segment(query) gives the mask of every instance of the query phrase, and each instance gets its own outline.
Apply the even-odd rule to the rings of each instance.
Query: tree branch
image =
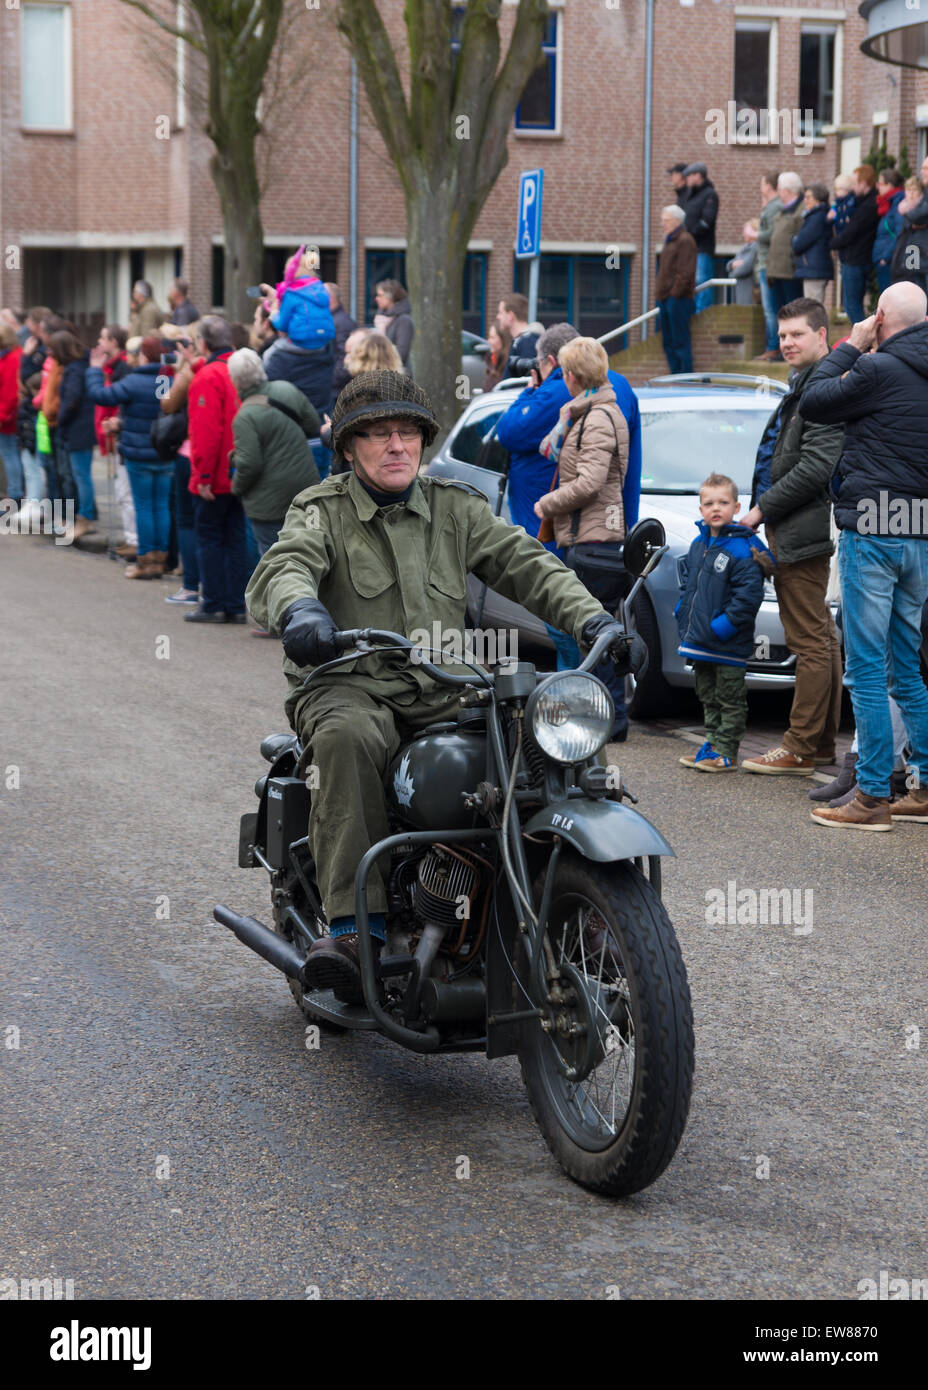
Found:
[[[120,0],[123,4],[138,10],[155,23],[160,28],[167,33],[188,43],[194,48],[201,52],[206,52],[205,46],[200,37],[192,30],[179,28],[161,17],[143,0]]]
[[[374,119],[407,192],[412,191],[405,168],[413,153],[413,142],[409,115],[394,52],[382,20],[372,0],[338,0],[337,27],[348,41],[362,79]]]

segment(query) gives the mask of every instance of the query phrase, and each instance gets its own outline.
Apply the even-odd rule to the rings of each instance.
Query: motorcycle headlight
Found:
[[[569,765],[585,761],[597,753],[608,740],[614,720],[614,705],[609,691],[595,676],[581,672],[564,672],[551,675],[537,686],[527,704],[526,715],[532,736],[543,752],[559,763]]]

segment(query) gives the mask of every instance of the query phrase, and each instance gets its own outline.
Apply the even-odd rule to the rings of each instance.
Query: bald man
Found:
[[[846,805],[812,811],[815,822],[835,828],[888,831],[900,820],[928,826],[928,692],[918,669],[922,609],[928,599],[928,333],[926,292],[912,283],[898,282],[881,294],[876,314],[854,325],[849,339],[826,357],[803,394],[799,413],[810,422],[845,424],[845,443],[831,485],[840,537],[838,549],[846,659],[845,685],[851,693],[859,741],[856,797]],[[908,794],[890,804],[894,748],[886,684],[902,710],[910,751]]]

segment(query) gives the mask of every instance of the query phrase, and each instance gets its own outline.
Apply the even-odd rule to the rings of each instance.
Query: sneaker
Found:
[[[678,761],[682,765],[689,767],[694,767],[696,762],[705,758],[717,756],[709,741],[707,739],[701,747],[691,753],[681,756]]]
[[[893,826],[888,798],[877,798],[868,796],[858,788],[853,799],[842,806],[815,809],[810,812],[811,818],[817,823],[835,828],[845,828],[879,832],[891,831]]]
[[[916,823],[928,824],[928,788],[916,788],[909,791],[905,797],[892,803],[890,807],[890,814],[893,821],[906,821]]]
[[[770,775],[789,775],[808,776],[814,773],[815,765],[812,758],[804,759],[796,756],[783,746],[779,746],[756,758],[744,760],[741,764],[742,770]]]
[[[703,757],[694,762],[695,770],[712,773],[737,771],[736,761],[723,755],[716,753],[712,749],[712,755]]]
[[[168,603],[186,605],[198,604],[199,600],[198,592],[181,587],[177,592],[172,595],[165,597],[164,601]]]

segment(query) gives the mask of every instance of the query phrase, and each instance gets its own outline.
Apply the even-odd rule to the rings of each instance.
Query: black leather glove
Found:
[[[627,635],[624,626],[605,610],[586,621],[581,631],[581,641],[588,651],[603,633],[609,629],[614,629],[616,639],[625,639]]]
[[[621,623],[604,610],[586,622],[581,631],[581,641],[589,650],[604,632],[614,628],[615,641],[609,650],[616,673],[621,679],[633,672],[639,678],[648,664],[648,647],[637,632],[628,633]]]
[[[305,598],[297,601],[289,606],[282,616],[280,624],[283,648],[286,656],[298,666],[317,666],[334,659],[340,654],[340,649],[333,640],[338,629],[327,609],[317,599]]]

